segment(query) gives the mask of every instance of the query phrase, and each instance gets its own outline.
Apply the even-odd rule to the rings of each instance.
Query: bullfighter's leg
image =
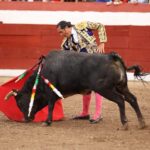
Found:
[[[135,111],[137,115],[139,123],[139,126],[141,129],[145,127],[145,122],[143,116],[141,112],[138,104],[137,99],[129,90],[127,86],[126,88],[124,88],[123,92],[125,96],[125,100],[130,104]]]
[[[101,117],[102,109],[102,96],[100,94],[96,93],[95,94],[95,112],[93,117],[92,118],[91,120],[90,118],[90,122],[93,123],[97,123],[102,120],[102,115]]]
[[[121,121],[123,126],[123,129],[126,130],[128,129],[128,123],[125,112],[125,103],[124,99],[121,94],[120,94],[114,89],[111,90],[110,88],[109,90],[107,89],[102,88],[104,89],[100,91],[101,95],[106,98],[118,104],[119,108]]]
[[[90,94],[84,95],[83,96],[83,100],[82,98],[83,103],[82,114],[81,112],[80,116],[85,116],[89,115],[89,108],[91,97],[91,92]]]
[[[83,102],[82,110],[81,114],[79,116],[75,116],[73,119],[79,120],[77,119],[88,120],[90,118],[89,113],[89,108],[91,97],[91,92],[90,94],[84,95],[83,94],[82,104]]]

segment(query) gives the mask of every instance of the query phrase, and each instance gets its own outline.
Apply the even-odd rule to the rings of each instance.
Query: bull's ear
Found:
[[[18,94],[18,90],[14,89],[13,90],[6,94],[5,98],[4,98],[6,101],[9,100],[10,97],[13,96],[17,96]]]

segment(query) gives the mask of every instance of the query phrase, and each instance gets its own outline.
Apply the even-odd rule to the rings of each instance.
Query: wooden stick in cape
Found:
[[[64,99],[63,95],[61,93],[53,84],[49,82],[49,80],[42,76],[42,77],[44,81],[54,92],[57,96],[63,99]]]
[[[29,107],[28,117],[29,117],[32,109],[35,97],[35,95],[37,87],[39,80],[39,76],[42,68],[42,64],[41,63],[38,69],[38,70],[35,81],[32,91],[30,100]]]

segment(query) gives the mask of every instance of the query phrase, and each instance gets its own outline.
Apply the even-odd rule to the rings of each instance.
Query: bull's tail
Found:
[[[126,69],[127,71],[131,71],[134,70],[134,75],[137,79],[141,79],[142,81],[142,77],[150,74],[150,73],[146,73],[142,72],[143,69],[138,65],[134,65],[132,66],[131,66]]]
[[[134,66],[131,66],[126,69],[127,71],[131,71],[134,70],[134,76],[137,78],[142,76],[143,75],[142,70],[142,68],[141,67],[137,65],[132,65]]]
[[[113,60],[118,61],[122,64],[122,66],[126,71],[126,66],[123,60],[119,54],[115,52],[111,52],[110,55],[113,59]]]
[[[138,79],[139,79],[143,81],[142,77],[150,74],[150,73],[146,73],[142,72],[142,68],[138,65],[135,65],[128,67],[127,68],[123,60],[119,54],[115,52],[111,52],[110,54],[112,58],[116,61],[118,61],[122,64],[123,68],[127,71],[131,71],[134,70],[134,76]]]

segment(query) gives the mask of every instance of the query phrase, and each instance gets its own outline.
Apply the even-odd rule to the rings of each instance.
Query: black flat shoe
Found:
[[[103,119],[100,115],[100,117],[95,120],[96,119],[92,119],[88,120],[91,122],[89,123],[95,124],[103,120]]]
[[[89,120],[90,119],[90,115],[85,115],[87,116],[76,116],[72,119],[75,120]]]

